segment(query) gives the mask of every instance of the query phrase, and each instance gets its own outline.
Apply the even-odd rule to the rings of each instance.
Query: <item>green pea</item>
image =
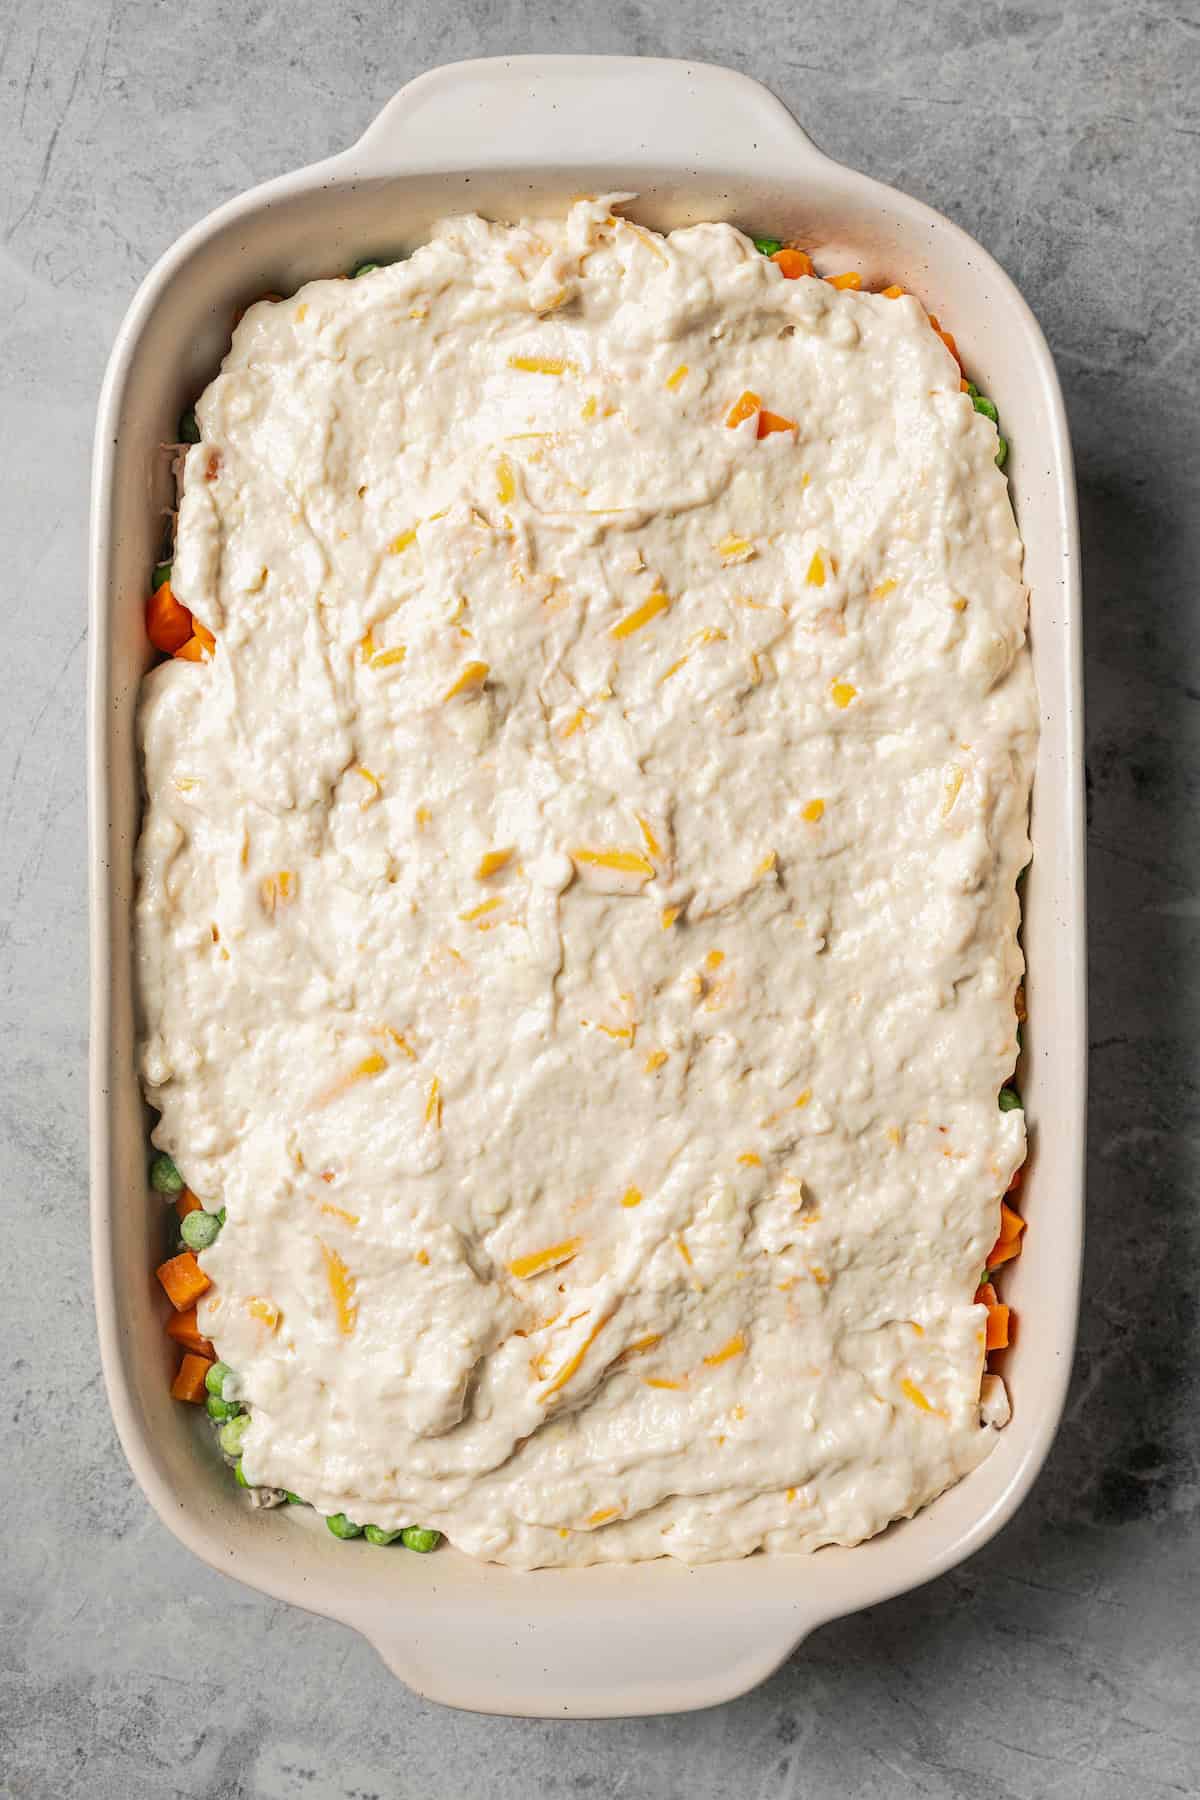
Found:
[[[436,1549],[441,1540],[441,1532],[436,1530],[413,1526],[404,1529],[400,1535],[405,1547],[416,1552],[427,1553]]]
[[[152,587],[155,591],[171,578],[173,565],[171,561],[157,563],[154,569],[152,580]]]
[[[972,397],[975,411],[990,419],[993,423],[998,425],[998,411],[993,402],[984,395],[977,393]]]
[[[1002,1112],[1008,1112],[1014,1110],[1021,1110],[1023,1105],[1019,1092],[1011,1086],[1007,1085],[1000,1089],[998,1100],[999,1108]]]
[[[228,1401],[221,1397],[211,1393],[207,1395],[205,1405],[209,1417],[219,1422],[227,1421],[236,1418],[243,1410],[237,1401]]]
[[[251,1485],[245,1475],[240,1456],[234,1467],[234,1476],[237,1483],[244,1488],[249,1488]]]
[[[363,1528],[349,1520],[343,1512],[326,1517],[326,1524],[331,1533],[340,1539],[346,1540],[362,1536]]]
[[[374,1545],[385,1546],[395,1541],[402,1533],[398,1530],[388,1530],[369,1523],[364,1529],[364,1534],[368,1542]]]
[[[381,266],[378,262],[368,260],[361,262],[353,267],[351,271],[351,280],[359,277],[377,271]]]
[[[973,382],[968,381],[966,385],[966,392],[973,402],[979,395],[979,389]]]
[[[285,1501],[290,1504],[295,1505],[306,1505],[307,1503],[296,1493],[289,1491],[285,1491]]]
[[[178,425],[178,442],[195,445],[201,441],[201,433],[197,417],[194,408],[187,408],[181,413]]]
[[[245,1435],[251,1424],[250,1413],[242,1412],[234,1418],[223,1424],[218,1434],[218,1441],[224,1454],[231,1456],[240,1456]]]
[[[182,1177],[172,1158],[165,1153],[159,1153],[151,1161],[149,1172],[150,1184],[155,1191],[161,1194],[172,1196],[178,1195],[185,1185]]]
[[[180,1224],[180,1233],[186,1246],[195,1251],[207,1249],[215,1242],[220,1233],[221,1223],[217,1215],[198,1208],[187,1214]]]
[[[1008,440],[1002,435],[998,435],[998,448],[994,461],[999,470],[1004,468],[1008,457],[1009,449]]]
[[[222,1361],[217,1361],[207,1371],[205,1377],[205,1386],[208,1393],[222,1398],[224,1381],[234,1373],[230,1366]]]
[[[782,241],[768,237],[755,237],[752,241],[759,252],[763,255],[769,257],[774,255],[783,248]]]

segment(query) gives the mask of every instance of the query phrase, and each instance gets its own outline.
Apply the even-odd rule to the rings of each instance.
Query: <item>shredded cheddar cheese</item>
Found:
[[[321,1213],[341,1220],[352,1227],[356,1227],[361,1223],[360,1216],[337,1206],[331,1202],[322,1202],[320,1208]]]
[[[506,454],[499,458],[497,465],[497,496],[502,505],[511,502],[516,492],[516,480],[511,460]]]
[[[743,1333],[739,1331],[717,1350],[704,1357],[702,1362],[709,1367],[715,1367],[743,1354],[748,1346]]]
[[[634,609],[612,627],[610,635],[615,639],[622,640],[628,638],[669,608],[670,602],[668,596],[660,591],[655,591],[639,606]]]
[[[934,1406],[918,1386],[908,1378],[903,1378],[900,1383],[901,1390],[914,1406],[923,1412],[944,1418],[948,1416],[943,1410]]]
[[[945,779],[943,797],[940,811],[943,818],[947,817],[953,808],[963,785],[964,772],[960,765],[952,765]]]
[[[513,853],[511,847],[486,851],[477,865],[475,873],[477,879],[483,880],[505,868],[511,860]]]
[[[597,1323],[576,1352],[562,1367],[552,1379],[540,1398],[543,1405],[570,1380],[582,1364],[588,1350],[608,1322],[612,1314],[604,1314]]]
[[[640,813],[635,815],[643,836],[648,854],[653,857],[662,857],[662,848],[646,818]]]
[[[578,1253],[584,1240],[578,1236],[508,1261],[507,1267],[510,1273],[518,1279],[526,1280],[549,1269],[558,1267],[572,1260]]]
[[[367,797],[360,801],[360,808],[365,809],[376,801],[380,796],[382,789],[382,784],[378,776],[364,765],[357,765],[354,772],[369,784],[371,791]]]
[[[499,908],[504,903],[500,897],[496,896],[458,914],[459,919],[465,922],[473,922]]]
[[[470,661],[443,696],[444,701],[448,701],[460,695],[477,691],[482,688],[489,674],[489,664],[481,661]]]
[[[575,374],[579,372],[576,364],[564,358],[515,355],[509,355],[508,362],[510,367],[519,371],[554,376],[561,376],[568,373]]]
[[[338,1252],[322,1240],[317,1239],[324,1263],[327,1283],[334,1305],[338,1329],[342,1336],[352,1336],[357,1324],[357,1306],[355,1300],[356,1282]]]
[[[654,875],[654,868],[640,852],[629,850],[601,850],[586,848],[574,848],[569,853],[575,863],[615,872],[635,874],[648,879]]]

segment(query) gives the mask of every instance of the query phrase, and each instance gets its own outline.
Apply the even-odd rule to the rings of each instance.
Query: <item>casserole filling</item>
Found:
[[[407,262],[250,308],[197,412],[200,440],[187,453],[171,587],[191,633],[147,679],[141,721],[147,795],[137,909],[145,1091],[162,1116],[154,1136],[224,1227],[199,1246],[197,1328],[228,1366],[214,1397],[251,1408],[236,1440],[242,1475],[385,1534],[420,1523],[474,1554],[523,1566],[671,1556],[695,1560],[859,1542],[965,1475],[995,1440],[980,1411],[989,1313],[975,1296],[1004,1195],[1025,1156],[1024,1113],[996,1098],[1016,1062],[1017,900],[1037,725],[1020,551],[996,436],[918,302],[788,274],[725,224],[655,235],[588,199],[562,219],[510,227],[453,218]]]

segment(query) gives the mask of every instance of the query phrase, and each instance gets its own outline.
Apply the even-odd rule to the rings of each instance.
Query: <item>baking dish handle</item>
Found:
[[[839,1607],[799,1606],[794,1597],[762,1595],[753,1606],[731,1596],[737,1585],[737,1565],[721,1565],[719,1598],[684,1565],[654,1564],[654,1601],[631,1605],[626,1571],[616,1567],[523,1575],[468,1565],[446,1595],[447,1605],[406,1609],[380,1605],[347,1619],[366,1635],[391,1671],[417,1693],[466,1710],[541,1718],[622,1717],[693,1710],[721,1703],[747,1692],[772,1674],[814,1628]]]
[[[542,161],[549,170],[591,165],[674,166],[687,174],[733,167],[769,174],[772,164],[794,175],[799,161],[828,162],[778,99],[758,82],[734,70],[708,64],[656,58],[566,55],[479,59],[438,67],[416,78],[397,93],[345,157],[357,175],[387,175],[397,163],[407,172],[468,170],[485,159],[494,166],[507,144],[522,166]]]

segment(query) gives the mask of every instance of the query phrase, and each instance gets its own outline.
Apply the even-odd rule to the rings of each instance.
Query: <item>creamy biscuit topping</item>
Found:
[[[1037,727],[1019,543],[995,442],[918,303],[786,279],[732,227],[706,224],[659,237],[586,200],[561,220],[506,226],[452,218],[405,263],[250,308],[198,410],[203,439],[186,457],[173,585],[217,641],[211,661],[163,663],[147,677],[141,718],[147,788],[138,919],[146,1094],[163,1115],[154,1137],[228,1223],[201,1263],[214,1282],[199,1314],[252,1408],[244,1472],[364,1523],[438,1526],[463,1550],[522,1566],[669,1555],[695,1560],[860,1541],[967,1473],[995,1439],[980,1417],[984,1311],[972,1298],[1008,1180],[1024,1155],[1023,1115],[996,1107],[1015,1056],[1016,896]]]

